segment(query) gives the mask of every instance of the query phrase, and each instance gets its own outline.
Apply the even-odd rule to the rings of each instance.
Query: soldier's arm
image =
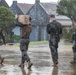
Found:
[[[73,31],[70,41],[72,44],[75,39],[75,35]]]
[[[60,22],[59,24],[59,28],[60,28],[59,30],[59,34],[62,34],[62,26]]]
[[[57,28],[58,32],[59,40],[61,38],[63,34],[62,33],[62,27],[61,23],[57,22],[57,24],[58,30]]]
[[[18,21],[18,17],[15,21],[15,25],[21,27],[27,26],[23,24],[19,22]]]
[[[50,34],[50,30],[49,23],[46,28],[48,34]]]

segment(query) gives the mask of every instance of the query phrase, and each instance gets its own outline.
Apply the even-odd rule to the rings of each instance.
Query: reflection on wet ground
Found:
[[[17,66],[19,65],[21,60],[20,61],[21,55],[21,53],[19,47],[7,46],[0,46],[0,56],[1,54],[4,58],[5,56],[4,64],[2,67],[0,64],[0,75],[76,75],[76,65],[72,65],[68,62],[72,61],[73,57],[73,54],[71,49],[66,48],[67,44],[66,46],[63,42],[61,42],[58,51],[59,49],[59,62],[58,67],[53,67],[52,65],[52,61],[49,46],[48,48],[48,44],[36,45],[34,45],[30,46],[28,53],[33,63],[32,71],[27,70],[27,63],[25,63],[25,67],[26,68],[22,69],[19,67]]]

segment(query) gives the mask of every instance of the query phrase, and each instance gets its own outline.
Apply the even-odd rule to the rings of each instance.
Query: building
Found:
[[[3,6],[9,8],[9,7],[5,0],[0,0],[0,6]]]
[[[32,19],[31,23],[33,27],[33,30],[30,36],[31,41],[36,41],[47,40],[47,37],[46,26],[49,22],[49,15],[51,14],[55,14],[56,15],[56,19],[60,22],[61,22],[63,26],[70,26],[71,24],[71,23],[70,19],[64,16],[57,16],[56,9],[56,7],[57,3],[40,3],[40,0],[35,0],[35,4],[31,4],[21,3],[17,3],[17,1],[13,1],[13,3],[10,8],[11,8],[12,12],[15,14],[25,14],[30,15]],[[20,31],[19,27],[17,27],[13,30],[15,31],[15,29],[18,34]]]

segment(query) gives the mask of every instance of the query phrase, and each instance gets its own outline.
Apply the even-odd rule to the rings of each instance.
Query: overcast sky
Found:
[[[35,0],[5,0],[10,7],[12,3],[12,1],[17,1],[19,3],[29,3],[34,4],[35,2]],[[40,2],[57,2],[59,0],[40,0]]]

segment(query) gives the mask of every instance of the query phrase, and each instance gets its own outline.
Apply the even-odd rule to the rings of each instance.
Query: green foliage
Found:
[[[13,34],[12,39],[17,41],[17,43],[20,39],[20,36],[18,35],[14,35]]]
[[[73,28],[71,28],[67,27],[69,28],[64,28],[63,31],[63,37],[65,40],[69,40],[70,42],[73,30]]]
[[[14,26],[14,15],[9,8],[3,7],[5,6],[0,6],[0,28],[2,28],[7,32],[5,33],[10,33],[10,32]]]
[[[5,41],[6,43],[10,43],[14,41],[9,37],[11,36],[6,35],[5,37]]]
[[[60,0],[60,1],[57,6],[57,13],[60,15],[64,15],[70,18],[71,20],[75,22],[76,20],[76,1],[74,0]]]
[[[71,39],[71,37],[74,26],[75,23],[73,22],[76,22],[76,0],[60,0],[57,6],[57,13],[60,15],[64,15],[70,18],[72,22],[73,26],[73,28],[64,28],[63,33],[63,35],[64,39],[69,40]]]
[[[10,39],[10,36],[8,35],[5,36],[6,43],[13,43],[15,39],[17,43],[18,41],[19,43],[20,38],[21,37],[17,35],[13,35]]]

